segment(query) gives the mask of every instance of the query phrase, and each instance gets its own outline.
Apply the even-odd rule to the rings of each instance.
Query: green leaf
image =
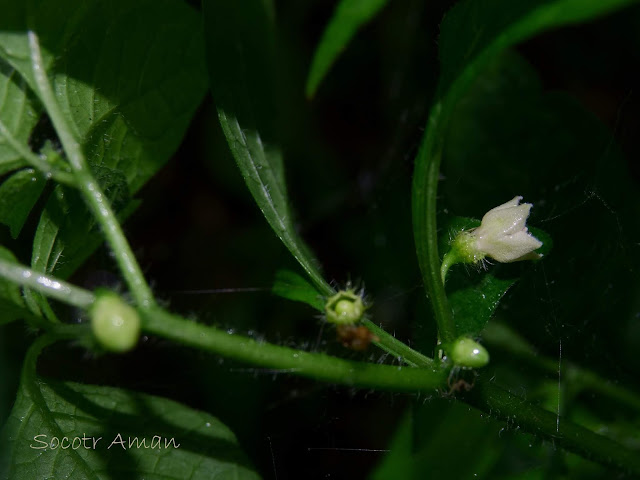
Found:
[[[30,168],[18,171],[12,175],[0,185],[0,222],[9,226],[11,235],[14,239],[18,237],[27,218],[41,194],[46,184],[46,180],[34,170]]]
[[[605,2],[598,0],[529,0],[514,2],[510,0],[468,0],[459,3],[447,14],[441,26],[440,51],[442,70],[436,102],[432,108],[420,149],[417,156],[413,180],[412,197],[415,241],[418,258],[424,281],[433,304],[441,335],[445,341],[450,341],[456,333],[452,324],[445,295],[438,277],[439,261],[436,218],[438,179],[445,140],[453,111],[476,78],[493,59],[508,47],[548,29],[591,19],[635,3],[633,0],[616,0]]]
[[[66,278],[74,272],[103,241],[94,219],[77,191],[58,185],[51,194],[41,216],[34,240],[32,258],[32,267],[36,270]],[[131,199],[124,176],[120,171],[101,168],[96,178],[118,214],[118,218],[123,221],[134,212],[141,202]]]
[[[258,479],[232,432],[215,417],[164,398],[108,387],[67,382],[46,382],[40,379],[35,385],[26,385],[23,378],[15,405],[2,432],[2,453],[0,457],[0,479],[72,478],[101,479],[139,478],[164,480],[173,479]],[[67,449],[47,447],[46,443],[57,442],[54,437],[59,440],[66,436],[73,446]]]
[[[314,96],[321,82],[327,74],[339,56],[360,28],[369,21],[387,4],[389,0],[340,0],[321,38],[313,58],[306,86],[306,95],[310,98]]]
[[[274,231],[307,273],[320,292],[328,296],[334,291],[323,278],[317,261],[296,231],[287,193],[282,153],[280,149],[275,126],[277,122],[277,106],[274,100],[274,88],[276,64],[272,18],[272,4],[261,0],[248,0],[241,5],[223,0],[204,0],[203,4],[208,63],[212,93],[217,106],[220,123],[232,153],[247,185],[256,202]]]
[[[500,301],[510,287],[516,282],[516,278],[499,278],[490,273],[480,274],[480,280],[456,289],[449,297],[458,334],[472,337],[479,335],[494,313]]]
[[[120,170],[125,174],[132,192],[136,192],[167,160],[177,147],[206,88],[206,74],[203,58],[202,32],[198,14],[179,0],[144,0],[133,3],[123,0],[111,0],[107,2],[84,2],[77,0],[62,0],[53,5],[43,0],[16,3],[9,0],[1,0],[0,7],[4,13],[0,23],[0,56],[18,70],[35,91],[26,30],[31,29],[37,33],[43,50],[43,59],[59,103],[89,162]]]
[[[16,320],[29,312],[24,303],[20,289],[17,285],[0,277],[0,325]],[[0,246],[0,258],[17,263],[17,259],[10,251],[2,246]]]
[[[178,146],[206,88],[206,76],[200,20],[196,12],[179,0],[145,0],[133,3],[123,0],[111,0],[107,2],[84,2],[77,0],[63,0],[53,5],[46,1],[16,2],[1,0],[0,5],[3,15],[0,21],[0,57],[18,71],[33,88],[34,83],[26,29],[36,31],[42,47],[44,63],[61,109],[95,173],[117,210],[132,203],[113,200],[136,192],[168,159]],[[65,277],[76,268],[101,242],[79,196],[59,187],[52,194],[41,217],[34,244],[32,263],[34,268]]]
[[[0,122],[14,141],[21,143],[26,145],[30,135],[38,120],[40,108],[33,95],[23,78],[13,68],[0,57]],[[12,146],[11,141],[0,132],[0,175],[12,170],[25,166],[27,164],[22,157]]]
[[[291,300],[305,303],[319,311],[323,312],[325,308],[325,301],[323,297],[317,290],[317,289],[307,282],[307,280],[296,273],[288,270],[279,270],[276,274],[276,278],[272,289],[272,293],[281,297]]]

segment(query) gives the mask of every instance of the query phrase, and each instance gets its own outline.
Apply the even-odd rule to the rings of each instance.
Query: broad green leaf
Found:
[[[332,289],[323,278],[318,263],[297,232],[288,199],[282,154],[277,137],[277,103],[274,99],[277,65],[277,59],[272,21],[273,13],[271,3],[260,0],[248,0],[241,5],[223,0],[204,0],[203,4],[210,83],[220,122],[232,153],[250,191],[271,227],[310,277],[318,289],[325,295],[332,293]]]
[[[45,66],[59,103],[73,134],[79,142],[96,175],[105,187],[134,193],[165,163],[178,146],[206,87],[202,34],[198,15],[183,2],[176,0],[145,0],[133,3],[123,0],[100,2],[65,0],[53,4],[43,1],[13,2],[2,0],[0,4],[3,16],[0,20],[0,57],[14,68],[34,87],[27,35],[27,28],[35,31],[41,44]],[[67,277],[101,242],[79,196],[60,187],[52,195],[42,215],[34,245],[32,265],[36,268]],[[120,202],[116,210],[130,203]],[[113,199],[113,192],[106,192]]]
[[[339,56],[360,28],[369,21],[387,4],[389,0],[340,0],[324,32],[315,52],[307,81],[306,90],[307,97],[313,97],[323,79],[327,74]]]
[[[11,236],[15,239],[19,235],[28,216],[45,187],[46,181],[42,176],[32,169],[28,168],[19,171],[13,174],[0,185],[0,222],[10,227]]]
[[[33,243],[32,267],[36,270],[66,278],[81,265],[96,248],[103,242],[101,234],[94,219],[77,191],[58,185],[51,194],[42,213]],[[102,168],[96,177],[118,214],[118,218],[123,222],[140,204],[139,200],[131,200],[124,175],[119,171]]]
[[[279,296],[290,300],[302,302],[307,304],[319,311],[324,311],[325,303],[323,297],[307,280],[296,273],[288,270],[281,270],[276,273],[276,278],[272,289],[272,293]]]
[[[8,139],[0,132],[0,175],[12,170],[25,166],[26,162],[11,144],[11,140],[26,145],[30,135],[38,120],[40,112],[40,108],[24,79],[17,73],[13,67],[0,58],[0,122],[12,139]]]
[[[251,480],[259,478],[238,445],[234,434],[215,417],[163,398],[110,387],[63,382],[46,382],[40,379],[33,385],[26,385],[23,379],[16,402],[2,432],[0,455],[0,478],[9,480],[55,478],[111,479],[138,478],[163,480],[176,479],[216,479]],[[67,441],[63,444],[57,443],[65,437]]]
[[[23,300],[20,289],[17,285],[0,278],[0,325],[4,323],[8,323],[21,317],[28,312]],[[8,250],[0,245],[0,258],[14,262],[17,262],[16,257]]]
[[[615,0],[604,2],[597,0],[528,0],[515,2],[510,0],[468,0],[459,3],[446,15],[441,27],[440,50],[442,69],[437,98],[431,112],[416,161],[412,196],[415,240],[419,262],[425,283],[434,299],[438,302],[443,296],[437,273],[439,256],[437,250],[437,231],[435,219],[436,206],[437,176],[452,113],[475,79],[494,58],[508,47],[549,29],[582,21],[586,21],[635,3],[633,0]],[[448,308],[439,302],[439,311]]]
[[[132,192],[137,191],[148,178],[163,165],[177,147],[206,88],[206,73],[203,61],[202,39],[199,16],[180,0],[144,0],[133,3],[123,0],[112,0],[104,2],[85,2],[78,0],[62,0],[52,4],[44,0],[17,2],[2,0],[0,6],[4,14],[0,22],[0,56],[16,68],[33,88],[34,83],[26,30],[31,29],[37,33],[43,52],[43,59],[59,103],[76,138],[82,145],[89,162],[121,170],[126,176]]]

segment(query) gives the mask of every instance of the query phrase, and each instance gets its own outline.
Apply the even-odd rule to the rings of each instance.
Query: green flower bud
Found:
[[[448,353],[454,365],[467,368],[479,368],[485,366],[489,363],[489,353],[482,345],[468,337],[461,337],[452,343]]]
[[[140,335],[140,319],[136,310],[124,302],[119,296],[112,292],[100,292],[89,311],[93,333],[100,344],[107,350],[115,352],[125,352],[135,347]]]
[[[350,290],[342,290],[327,300],[325,307],[326,318],[328,322],[340,325],[350,325],[359,321],[363,316],[365,309],[361,296],[355,293],[351,288]]]

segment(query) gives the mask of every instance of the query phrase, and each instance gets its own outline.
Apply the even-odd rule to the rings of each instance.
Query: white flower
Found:
[[[533,204],[520,204],[522,196],[517,196],[510,201],[492,209],[485,214],[479,227],[466,231],[460,232],[453,241],[451,249],[445,256],[441,268],[441,276],[443,283],[450,267],[457,263],[479,263],[487,256],[499,262],[508,263],[523,260],[538,259],[541,255],[534,252],[543,245],[539,240],[530,234],[525,224]]]
[[[480,227],[468,232],[475,241],[470,246],[479,254],[489,257],[499,262],[506,263],[536,258],[540,257],[533,252],[542,246],[541,242],[529,233],[525,224],[533,204],[520,204],[522,196],[516,196],[512,200],[492,209],[484,215]]]

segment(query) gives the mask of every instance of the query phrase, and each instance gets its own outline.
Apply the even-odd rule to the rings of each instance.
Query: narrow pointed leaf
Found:
[[[277,272],[275,281],[272,289],[272,293],[281,297],[291,300],[305,303],[319,311],[324,311],[325,301],[320,293],[307,280],[296,273],[288,270],[281,270]]]
[[[317,261],[296,231],[287,193],[282,153],[280,149],[277,132],[278,114],[274,85],[277,80],[277,58],[273,28],[273,13],[271,3],[259,0],[248,0],[241,5],[223,0],[205,0],[203,4],[207,52],[211,89],[218,111],[219,121],[233,155],[251,194],[273,230],[300,264],[320,291],[326,295],[331,293],[332,289],[323,278]]]

